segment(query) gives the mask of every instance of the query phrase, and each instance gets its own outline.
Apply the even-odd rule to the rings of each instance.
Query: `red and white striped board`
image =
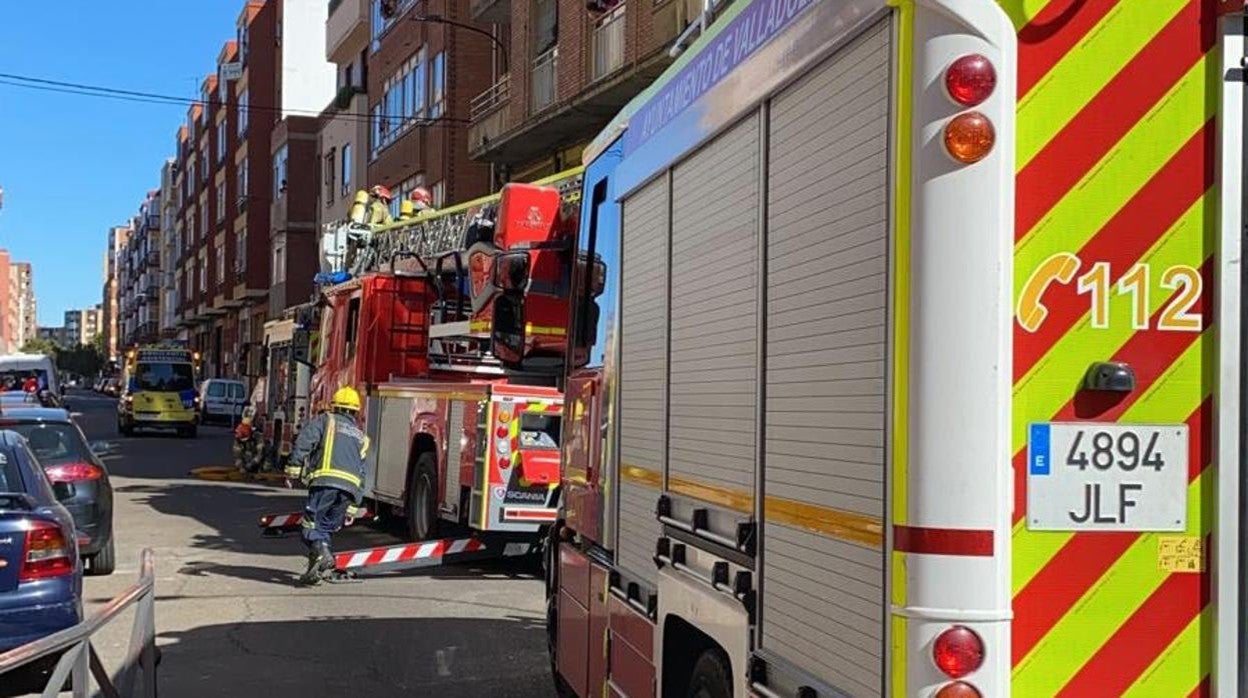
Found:
[[[451,538],[349,551],[335,554],[335,563],[338,570],[356,572],[389,571],[475,560],[524,555],[532,551],[533,538],[523,539],[512,536],[493,536],[486,538],[473,536],[462,538]]]
[[[264,529],[280,529],[295,528],[300,526],[303,518],[302,512],[282,514],[270,514],[262,516],[259,521],[259,526]],[[355,520],[357,521],[373,518],[372,512],[365,510]]]

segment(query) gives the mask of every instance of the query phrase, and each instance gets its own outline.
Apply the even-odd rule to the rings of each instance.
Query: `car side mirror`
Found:
[[[97,456],[104,456],[110,454],[112,451],[112,443],[101,441],[94,441],[89,444],[92,453]]]
[[[75,489],[73,484],[68,482],[54,482],[52,485],[54,495],[59,502],[73,498],[75,494]]]

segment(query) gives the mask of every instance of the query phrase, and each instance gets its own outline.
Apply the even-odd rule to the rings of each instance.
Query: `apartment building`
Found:
[[[102,324],[102,309],[98,305],[92,308],[66,310],[63,316],[63,325],[58,328],[41,328],[41,332],[45,330],[56,330],[60,332],[58,343],[67,346],[89,345],[93,342],[100,332]]]
[[[178,339],[177,313],[179,304],[177,279],[179,271],[178,266],[179,235],[181,227],[178,222],[178,205],[176,183],[177,160],[169,157],[162,166],[160,180],[160,211],[161,242],[158,249],[160,269],[159,280],[159,291],[158,334],[163,339]]]
[[[368,187],[369,123],[368,72],[371,39],[370,30],[371,0],[338,0],[330,3],[326,26],[325,57],[334,64],[336,75],[336,94],[319,118],[317,151],[320,158],[319,170],[321,182],[317,211],[317,228],[321,231],[326,224],[347,218],[355,191]]]
[[[471,156],[494,165],[497,181],[530,181],[579,164],[582,150],[623,106],[660,75],[672,60],[667,53],[673,41],[703,10],[702,0],[628,0],[587,3],[576,0],[470,0],[473,19],[495,23],[507,49],[506,65],[495,61],[496,81],[472,97],[468,139]]]
[[[15,294],[15,310],[18,317],[16,335],[18,348],[37,337],[37,304],[34,286],[32,264],[24,262],[18,262],[13,265],[16,283]]]
[[[367,185],[387,185],[395,195],[395,205],[419,185],[429,189],[435,206],[471,199],[489,192],[489,167],[468,157],[469,101],[490,86],[494,44],[479,32],[488,32],[488,26],[471,21],[467,0],[395,0],[393,16],[383,16],[381,1],[370,1],[367,27],[369,34],[364,82],[368,97],[370,121]],[[361,20],[361,3],[343,0],[334,12],[349,12],[354,26]]]
[[[116,226],[109,229],[103,265],[104,277],[102,300],[102,327],[101,331],[104,336],[104,349],[110,362],[119,359],[119,350],[124,346],[119,333],[120,327],[120,293],[122,281],[122,255],[131,234],[131,228],[129,224],[122,226]]]
[[[166,308],[157,319],[161,336],[185,340],[203,354],[206,376],[232,376],[238,373],[238,360],[246,343],[261,341],[264,319],[310,297],[316,257],[317,115],[334,93],[334,68],[324,57],[326,6],[324,0],[251,0],[243,3],[235,27],[235,39],[226,42],[217,56],[217,71],[202,81],[200,103],[191,106],[176,136],[176,154],[162,174],[162,187],[170,192],[162,217],[171,232],[161,254],[171,260],[162,286]]]
[[[131,224],[132,233],[125,244],[121,257],[125,260],[119,265],[120,286],[119,291],[120,336],[123,346],[155,342],[160,337],[159,324],[162,272],[160,249],[162,244],[161,215],[162,206],[161,191],[157,189],[148,192]]]

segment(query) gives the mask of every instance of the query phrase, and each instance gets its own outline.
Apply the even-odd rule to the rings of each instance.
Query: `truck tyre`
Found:
[[[88,558],[88,562],[86,574],[90,576],[104,576],[111,575],[115,569],[116,556],[114,539],[110,536],[104,546],[96,553]]]
[[[407,519],[408,531],[413,540],[425,540],[433,538],[436,534],[438,519],[437,513],[436,462],[434,453],[427,452],[419,455],[413,473],[407,496]]]
[[[686,694],[687,698],[732,698],[732,688],[730,662],[720,649],[707,649],[700,655],[694,665]]]

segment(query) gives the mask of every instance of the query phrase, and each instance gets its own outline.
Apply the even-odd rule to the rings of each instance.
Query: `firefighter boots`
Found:
[[[328,575],[334,571],[335,563],[331,549],[327,541],[317,541],[312,544],[308,554],[308,567],[300,579],[304,584],[314,585],[318,584]]]

